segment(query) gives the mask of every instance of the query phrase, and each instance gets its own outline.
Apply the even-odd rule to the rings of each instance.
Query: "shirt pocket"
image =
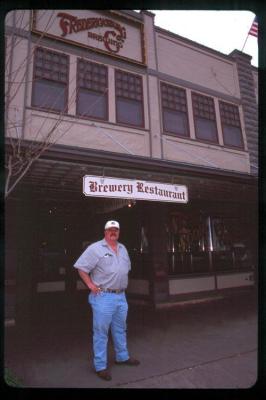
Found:
[[[103,256],[99,259],[98,263],[99,267],[104,268],[111,268],[112,265],[114,260],[113,259],[113,255],[109,254]]]

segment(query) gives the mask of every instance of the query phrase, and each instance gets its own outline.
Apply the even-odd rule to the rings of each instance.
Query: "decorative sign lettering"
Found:
[[[95,176],[85,175],[83,178],[83,193],[87,196],[110,198],[119,198],[139,200],[162,201],[167,202],[188,203],[188,194],[187,187],[183,185],[168,184],[162,183],[150,182],[139,180],[118,179],[116,178]]]
[[[94,32],[88,32],[88,37],[92,39],[103,43],[105,47],[109,52],[114,53],[118,53],[123,46],[123,44],[126,38],[126,29],[118,23],[110,19],[106,18],[79,18],[70,14],[63,12],[61,12],[56,15],[60,18],[59,24],[62,31],[61,36],[64,37],[71,34],[86,30],[90,31],[89,30],[97,28],[112,28],[107,30],[103,34],[99,34]]]

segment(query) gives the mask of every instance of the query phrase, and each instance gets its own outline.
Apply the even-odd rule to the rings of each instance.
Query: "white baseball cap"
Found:
[[[109,220],[111,221],[107,221],[105,225],[105,229],[104,227],[105,231],[106,229],[115,228],[120,229],[120,226],[118,222],[113,220]]]

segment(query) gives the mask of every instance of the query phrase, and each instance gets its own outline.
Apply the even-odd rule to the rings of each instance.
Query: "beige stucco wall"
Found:
[[[156,47],[154,31],[154,19],[151,14],[149,14],[143,13],[144,23],[144,42],[146,59],[146,63],[149,68],[155,69],[157,68],[156,53]]]
[[[57,144],[61,144],[80,147],[86,149],[95,149],[127,154],[145,156],[149,156],[149,132],[142,130],[138,130],[129,128],[114,126],[107,123],[88,121],[67,116],[64,116],[59,119],[56,114],[47,113],[43,111],[32,110],[28,110],[26,114],[26,125],[27,139],[41,140],[47,136],[47,134],[53,130],[51,137],[51,141],[55,141]]]
[[[188,44],[172,37],[168,37],[167,36],[157,32],[156,34],[158,61],[158,67],[159,71],[175,77],[218,92],[236,97],[240,97],[240,91],[237,76],[237,72],[235,63],[201,49],[195,46],[188,45]]]
[[[163,147],[164,157],[167,159],[204,166],[208,167],[250,173],[249,158],[248,154],[249,153],[232,149],[227,149],[221,146],[211,145],[190,140],[180,139],[168,136],[163,136]]]

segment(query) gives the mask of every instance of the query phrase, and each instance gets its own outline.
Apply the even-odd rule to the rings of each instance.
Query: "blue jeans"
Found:
[[[124,293],[102,293],[95,295],[92,293],[89,294],[89,302],[92,308],[93,314],[93,341],[94,363],[95,370],[99,371],[107,368],[107,355],[108,335],[109,329],[111,326],[111,330],[113,341],[116,358],[116,361],[126,361],[129,357],[127,348],[126,327],[127,327],[126,323],[128,307],[127,301]]]

